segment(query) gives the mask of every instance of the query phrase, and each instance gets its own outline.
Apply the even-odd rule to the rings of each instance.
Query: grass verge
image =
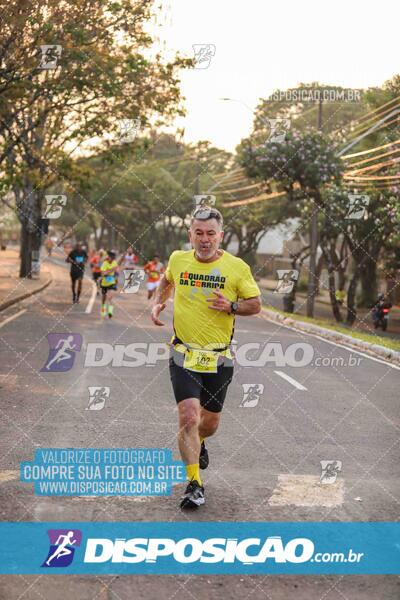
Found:
[[[358,339],[368,342],[372,344],[377,344],[396,351],[400,351],[400,340],[378,336],[378,334],[368,333],[342,325],[338,325],[334,320],[320,318],[316,319],[301,315],[287,313],[273,307],[264,305],[263,308],[273,311],[296,321],[308,323],[326,328],[349,336]]]

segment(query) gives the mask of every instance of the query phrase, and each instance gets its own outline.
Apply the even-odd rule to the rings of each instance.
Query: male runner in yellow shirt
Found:
[[[261,309],[260,291],[247,264],[242,260],[219,248],[223,237],[223,220],[220,211],[209,207],[196,208],[192,215],[189,236],[193,249],[189,251],[176,251],[171,254],[168,267],[155,294],[151,317],[155,325],[164,325],[159,319],[160,312],[165,308],[168,296],[175,290],[174,301],[174,331],[172,355],[170,359],[170,374],[175,397],[178,404],[179,422],[178,442],[181,455],[186,467],[189,482],[180,504],[181,508],[193,508],[204,504],[204,490],[199,469],[208,467],[208,454],[203,440],[216,432],[228,387],[233,375],[233,364],[229,346],[232,339],[236,314],[245,316],[257,314]]]
[[[115,259],[117,254],[111,250],[107,252],[107,257],[102,263],[100,268],[102,276],[100,282],[100,286],[102,295],[101,316],[102,318],[106,317],[108,311],[108,317],[111,319],[113,315],[113,310],[114,308],[112,302],[113,292],[117,290],[117,284],[118,264]]]

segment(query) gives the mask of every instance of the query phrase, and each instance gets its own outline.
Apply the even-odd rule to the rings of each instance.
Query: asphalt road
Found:
[[[264,365],[254,366],[258,351],[248,352],[253,366],[237,365],[225,406],[220,430],[208,443],[210,466],[204,475],[207,503],[197,513],[183,513],[177,508],[182,486],[176,486],[171,497],[130,498],[34,497],[33,486],[19,482],[19,463],[32,458],[36,447],[167,447],[179,458],[176,440],[177,412],[169,380],[167,359],[145,367],[83,367],[88,342],[116,344],[168,342],[171,334],[172,303],[168,303],[164,329],[151,324],[145,292],[117,296],[114,320],[101,322],[98,297],[90,313],[86,312],[92,293],[92,284],[86,279],[80,305],[71,305],[68,276],[65,267],[53,264],[54,283],[42,293],[0,315],[1,362],[0,517],[2,521],[221,521],[395,521],[398,516],[398,429],[400,424],[398,404],[399,368],[311,336],[305,335],[259,317],[237,317],[235,336],[239,349],[245,344],[275,344],[274,356]],[[103,576],[1,576],[0,599],[52,599],[66,596],[92,600],[211,598],[326,600],[394,599],[399,596],[399,578],[392,576]],[[41,372],[48,354],[47,333],[80,333],[84,342],[72,369],[64,373]],[[87,410],[90,386],[109,386],[111,394],[102,410]],[[277,362],[279,343],[286,358],[293,356],[293,344],[301,344],[312,357],[305,366]],[[343,463],[335,484],[318,487],[323,460]],[[255,406],[242,406],[246,383],[265,387]]]

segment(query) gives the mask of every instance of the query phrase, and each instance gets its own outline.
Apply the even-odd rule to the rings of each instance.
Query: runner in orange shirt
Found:
[[[146,285],[148,292],[148,299],[150,300],[154,294],[160,282],[161,276],[164,272],[165,268],[162,262],[160,262],[160,256],[155,254],[152,261],[147,262],[144,266],[144,270],[147,275],[147,281]]]

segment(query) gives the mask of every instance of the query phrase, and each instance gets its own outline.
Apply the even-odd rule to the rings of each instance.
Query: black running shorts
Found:
[[[71,271],[70,274],[71,280],[74,281],[83,279],[84,275],[84,272],[81,270],[77,271]]]
[[[103,295],[104,294],[108,291],[110,290],[117,291],[117,286],[118,285],[114,284],[109,286],[104,286],[100,285]]]
[[[169,360],[170,375],[176,401],[178,403],[188,398],[198,398],[202,407],[208,411],[217,413],[222,411],[222,410],[228,387],[232,380],[233,374],[233,366],[220,365],[217,369],[217,373],[200,373],[186,369],[181,366],[177,365],[172,356]]]

